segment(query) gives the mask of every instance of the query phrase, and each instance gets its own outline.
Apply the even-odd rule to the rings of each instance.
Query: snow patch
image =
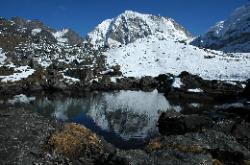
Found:
[[[182,88],[180,87],[184,84],[182,83],[180,78],[176,78],[175,77],[174,82],[172,86],[175,88]]]
[[[67,76],[63,74],[63,78],[65,79],[67,83],[71,83],[80,82],[80,79],[71,77],[69,76]]]
[[[29,66],[19,66],[21,67],[14,68],[15,73],[12,75],[4,76],[0,76],[1,82],[7,83],[8,82],[12,82],[19,81],[23,79],[27,78],[35,72],[35,70],[34,69],[30,69]]]
[[[69,30],[67,29],[63,29],[62,31],[58,31],[54,33],[52,33],[55,38],[56,38],[59,43],[64,43],[68,41],[68,40],[69,39],[65,38],[65,34],[68,33]]]
[[[194,89],[188,89],[188,92],[198,93],[202,93],[204,91],[202,89],[198,88]]]
[[[4,64],[4,61],[8,58],[4,55],[6,54],[2,52],[4,51],[0,48],[0,66]]]
[[[22,94],[18,95],[17,95],[12,98],[14,99],[9,99],[7,102],[7,103],[12,104],[21,103],[28,104],[33,101],[36,100],[36,97],[27,97],[26,95]]]
[[[42,29],[38,28],[34,29],[31,31],[32,32],[30,33],[34,36],[40,33],[41,33]]]

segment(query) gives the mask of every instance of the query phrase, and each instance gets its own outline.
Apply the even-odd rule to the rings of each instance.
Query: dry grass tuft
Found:
[[[216,159],[213,160],[213,165],[223,165],[223,163]]]
[[[152,151],[153,150],[157,150],[162,148],[162,144],[160,140],[160,138],[156,138],[152,140],[151,140],[147,146],[146,148]]]
[[[250,160],[244,160],[242,163],[242,165],[250,165]]]
[[[75,158],[81,155],[88,154],[86,155],[91,155],[92,152],[101,152],[102,150],[102,146],[101,142],[95,134],[85,127],[77,124],[66,124],[63,129],[64,130],[54,133],[49,139],[49,145],[51,145],[56,152],[72,158]]]

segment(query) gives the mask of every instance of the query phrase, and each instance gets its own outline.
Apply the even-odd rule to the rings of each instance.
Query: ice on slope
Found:
[[[250,78],[250,58],[249,54],[237,54],[231,55],[222,53],[218,51],[206,50],[200,49],[194,46],[188,45],[178,42],[171,40],[159,40],[158,38],[151,36],[151,37],[140,39],[135,42],[122,47],[118,48],[111,49],[104,54],[107,56],[107,63],[112,66],[117,64],[121,66],[121,70],[124,76],[140,77],[145,76],[156,76],[160,74],[169,73],[176,75],[179,75],[182,71],[186,71],[200,76],[205,79],[234,80],[244,80]]]

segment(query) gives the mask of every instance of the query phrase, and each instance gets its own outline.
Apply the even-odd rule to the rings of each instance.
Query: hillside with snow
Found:
[[[96,27],[95,30],[88,34],[88,39],[95,47],[108,46],[109,48],[103,53],[107,58],[107,65],[110,67],[117,65],[119,65],[124,76],[129,77],[156,76],[160,74],[170,73],[178,76],[182,71],[186,71],[196,75],[198,75],[205,79],[234,80],[247,80],[250,76],[250,57],[248,53],[241,53],[227,54],[220,51],[216,51],[200,48],[193,46],[188,43],[191,39],[191,35],[184,28],[177,24],[174,20],[162,17],[139,13],[130,11],[127,11],[115,18],[106,20]]]
[[[250,2],[247,3],[247,4],[243,6],[236,9],[226,20],[218,22],[217,24],[209,29],[208,32],[194,40],[193,43],[195,45],[201,47],[213,49],[220,50],[228,52],[249,52],[250,50]]]
[[[117,64],[121,66],[121,70],[124,76],[131,77],[152,76],[156,76],[160,74],[169,73],[176,75],[179,75],[182,71],[186,71],[200,76],[205,79],[234,80],[244,80],[250,78],[250,58],[249,54],[226,54],[218,51],[214,51],[210,50],[200,49],[194,46],[185,44],[177,41],[171,40],[160,40],[152,36],[150,37],[138,40],[135,42],[121,47],[108,50],[105,54],[107,57],[107,61],[108,65],[112,66]]]

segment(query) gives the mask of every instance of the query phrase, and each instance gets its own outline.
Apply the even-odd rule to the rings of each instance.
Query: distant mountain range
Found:
[[[201,36],[196,38],[192,43],[196,46],[212,49],[220,50],[228,52],[250,52],[250,1],[245,5],[236,9],[226,20],[218,22],[217,24],[209,29],[208,32]]]

